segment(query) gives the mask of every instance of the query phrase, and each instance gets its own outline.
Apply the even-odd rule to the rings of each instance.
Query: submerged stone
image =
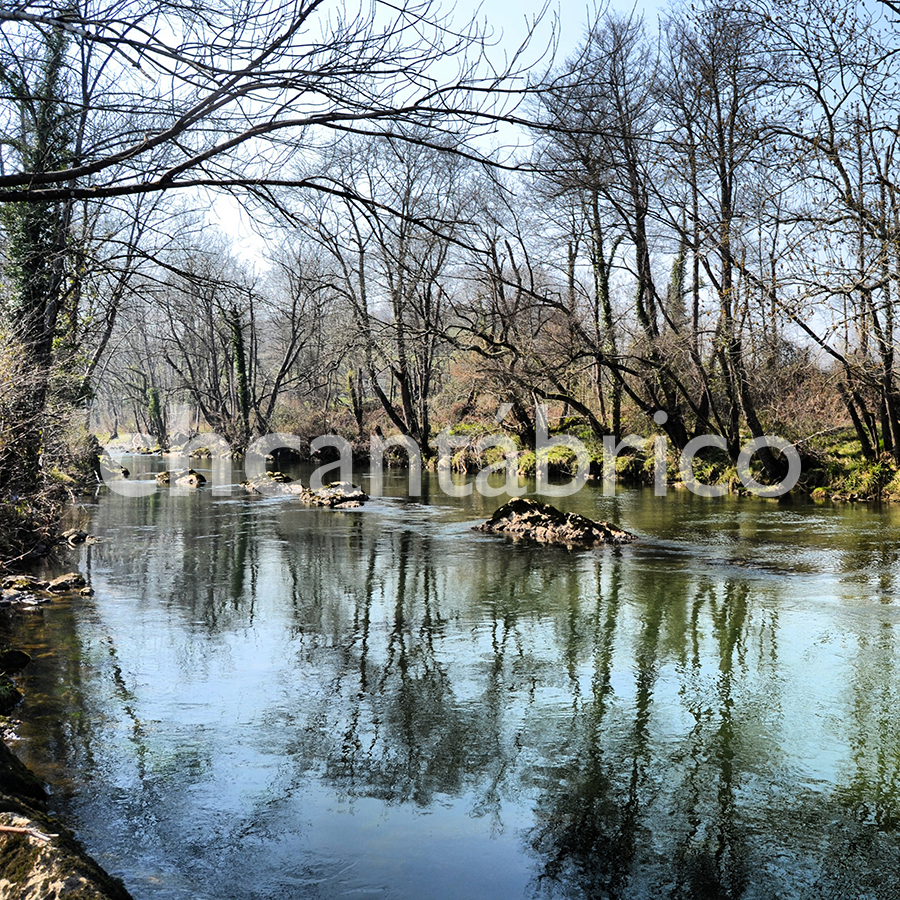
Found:
[[[514,538],[534,541],[540,543],[554,543],[569,546],[590,547],[611,544],[615,545],[629,543],[637,539],[635,535],[606,522],[599,522],[574,513],[565,513],[548,504],[525,498],[514,498],[496,511],[490,519],[474,528],[483,532],[506,534]]]

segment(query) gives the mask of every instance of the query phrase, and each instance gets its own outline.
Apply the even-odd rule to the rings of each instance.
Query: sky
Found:
[[[504,34],[504,46],[513,47],[518,45],[524,37],[531,22],[539,15],[545,0],[505,0],[499,3],[479,2],[475,0],[457,0],[454,7],[461,19],[479,10],[479,17],[487,19],[494,27],[502,29]],[[598,4],[590,0],[547,0],[548,10],[539,32],[549,36],[551,20],[556,16],[559,35],[559,55],[561,59],[575,50],[583,35],[586,23],[594,17]],[[633,10],[644,16],[647,25],[654,30],[660,12],[668,5],[666,0],[607,0],[606,7],[625,14]]]

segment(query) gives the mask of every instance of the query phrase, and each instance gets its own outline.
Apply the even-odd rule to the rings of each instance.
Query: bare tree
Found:
[[[438,389],[446,350],[448,293],[453,283],[454,245],[461,240],[462,210],[466,195],[466,161],[457,155],[410,140],[383,139],[374,142],[342,141],[335,148],[334,178],[355,180],[357,197],[311,206],[303,213],[306,230],[332,258],[341,292],[355,324],[358,348],[371,388],[394,427],[412,437],[427,454],[431,438],[431,399]]]
[[[750,273],[750,220],[760,226],[769,213],[756,190],[760,181],[778,186],[781,179],[771,177],[778,170],[766,157],[766,116],[779,89],[771,79],[779,64],[754,24],[725,5],[709,1],[672,17],[667,23],[666,42],[668,65],[661,98],[663,118],[671,124],[666,140],[669,173],[666,202],[685,248],[692,249],[691,318],[694,332],[689,342],[694,368],[703,387],[701,411],[715,421],[733,459],[738,458],[742,419],[755,439],[764,434],[752,388],[744,331],[749,324],[751,298],[764,291],[765,274],[758,269]],[[714,291],[717,306],[709,360],[701,357],[699,335],[700,271]],[[766,447],[759,455],[769,475],[778,478],[782,468]],[[718,371],[724,395],[717,398],[711,388]],[[678,202],[686,190],[690,203]],[[757,174],[761,165],[766,175]]]
[[[900,233],[900,147],[896,123],[898,72],[895,45],[897,21],[885,21],[886,3],[873,10],[862,4],[820,4],[814,17],[777,0],[768,4],[741,3],[737,11],[761,33],[781,65],[769,75],[780,91],[782,114],[773,118],[772,128],[780,154],[792,161],[795,181],[783,218],[799,233],[784,258],[786,264],[778,303],[797,329],[835,360],[842,375],[839,388],[865,454],[873,458],[882,448],[900,462],[900,416],[895,351],[897,337],[896,304],[900,296],[900,261],[897,250]]]
[[[457,26],[431,0],[372,3],[335,9],[323,0],[256,0],[241,4],[198,5],[165,0],[110,2],[85,0],[77,5],[22,4],[0,12],[0,60],[6,73],[26,69],[37,45],[46,40],[66,44],[65,61],[73,73],[65,114],[75,135],[65,154],[36,167],[7,141],[0,183],[5,202],[105,197],[199,185],[245,188],[266,197],[266,188],[286,184],[335,189],[317,168],[309,175],[284,178],[285,160],[297,151],[314,152],[326,132],[360,133],[430,143],[441,129],[452,135],[460,122],[489,124],[511,113],[524,86],[515,79],[520,53],[502,71],[484,62],[488,36],[474,21]],[[10,130],[17,114],[16,96],[0,110],[0,132]],[[409,126],[426,127],[410,138]]]
[[[322,0],[255,0],[239,4],[184,4],[175,0],[83,0],[76,4],[21,4],[0,10],[0,188],[13,289],[4,304],[9,332],[20,342],[35,368],[48,372],[61,326],[63,280],[82,257],[72,244],[74,204],[208,186],[273,203],[276,187],[308,188],[348,198],[356,194],[352,177],[342,183],[324,171],[318,154],[325,137],[337,133],[382,136],[461,155],[481,156],[475,144],[447,138],[512,114],[525,86],[515,79],[520,56],[501,71],[483,59],[488,37],[473,21],[457,29],[431,0],[372,3],[335,9]],[[39,429],[22,446],[32,447],[28,459],[0,458],[0,470],[22,470],[26,480],[38,478]],[[17,417],[36,422],[46,397],[46,379],[38,379]],[[236,369],[235,396],[244,433],[249,429],[249,392]],[[240,336],[246,324],[233,309],[223,310],[241,360]]]

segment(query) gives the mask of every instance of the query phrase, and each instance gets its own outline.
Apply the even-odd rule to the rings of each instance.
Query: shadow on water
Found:
[[[102,498],[89,512],[101,544],[83,550],[96,597],[54,607],[8,626],[39,653],[26,684],[25,751],[55,784],[58,807],[75,820],[87,845],[139,898],[479,897],[652,898],[895,898],[900,895],[900,730],[896,718],[900,689],[893,590],[898,540],[876,541],[871,517],[831,518],[823,509],[747,503],[706,504],[629,492],[612,499],[588,491],[571,504],[644,533],[640,546],[578,553],[513,544],[467,530],[485,512],[459,503],[381,501],[356,512],[312,510],[286,501],[208,494]],[[848,575],[856,569],[866,572],[855,593]]]

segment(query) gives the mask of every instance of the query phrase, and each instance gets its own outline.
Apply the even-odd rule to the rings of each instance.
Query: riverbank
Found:
[[[122,883],[105,872],[85,851],[68,828],[52,815],[49,796],[43,784],[18,758],[4,740],[0,742],[0,900],[122,900],[130,900],[131,896]],[[90,595],[91,591],[80,574],[70,573],[46,582],[29,576],[8,578],[3,581],[2,602],[4,615],[14,615],[19,608],[36,608],[68,594]],[[23,698],[15,683],[15,675],[30,663],[30,655],[14,649],[6,649],[0,656],[0,669],[14,674],[0,676],[0,685],[4,690],[1,711],[8,715]]]
[[[0,900],[133,900],[121,881],[109,875],[86,853],[70,831],[49,812],[47,793],[43,786],[4,743],[0,740]]]
[[[880,451],[875,458],[866,459],[859,441],[850,427],[837,427],[794,442],[801,461],[802,473],[791,493],[808,496],[817,501],[900,501],[900,467],[889,452]],[[453,429],[453,447],[445,465],[458,475],[474,474],[490,466],[500,472],[509,445],[492,441],[496,435],[484,424]],[[657,481],[656,437],[651,434],[621,447],[615,457],[615,482],[623,487],[654,486]],[[747,494],[735,465],[724,451],[706,446],[693,456],[693,473],[697,483],[726,487],[731,494]],[[296,464],[329,465],[338,461],[337,450],[329,446],[311,454],[308,444],[297,438],[302,453],[294,448],[280,448],[268,460],[277,469]],[[565,480],[575,475],[576,455],[564,443],[553,444],[560,436],[554,433],[546,456],[549,476]],[[583,430],[571,432],[588,451],[590,480],[604,478],[604,444]],[[666,485],[674,488],[685,487],[680,452],[664,441]],[[535,478],[537,461],[535,452],[524,447],[516,435],[504,435],[516,447],[518,476],[525,478]],[[346,443],[354,469],[367,467],[371,463],[369,443],[356,439]],[[385,468],[408,468],[408,454],[404,447],[392,446],[385,451],[382,462]],[[114,446],[114,452],[153,456],[184,452],[182,447],[164,451],[158,447],[130,450],[124,445]],[[762,484],[768,483],[756,456],[751,463],[751,475]],[[212,451],[202,446],[189,455],[192,460],[210,459]],[[436,455],[424,458],[424,469],[433,471],[439,468]],[[118,463],[110,463],[117,473]],[[196,437],[191,444],[201,443]]]

